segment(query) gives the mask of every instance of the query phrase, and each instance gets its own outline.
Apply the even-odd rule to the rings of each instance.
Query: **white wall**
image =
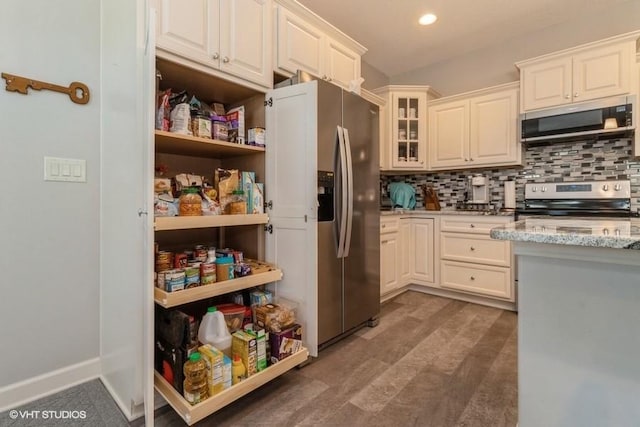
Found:
[[[18,382],[76,364],[93,360],[99,356],[99,278],[100,126],[100,0],[22,0],[3,1],[0,10],[0,71],[64,85],[76,80],[85,83],[91,91],[91,101],[85,105],[73,104],[66,95],[48,91],[30,91],[28,96],[4,91],[5,81],[0,79],[0,182],[3,188],[0,203],[0,269],[2,292],[0,300],[0,341],[2,348],[0,359],[0,405],[13,392],[6,387]],[[87,183],[43,182],[43,156],[87,159]]]
[[[364,61],[361,61],[361,75],[365,80],[362,86],[364,88],[370,90],[384,86],[389,85],[390,81],[389,77],[381,71]]]
[[[515,62],[616,35],[640,29],[640,1],[635,0],[614,5],[604,14],[582,14],[577,10],[572,20],[566,23],[552,26],[544,30],[508,40],[497,41],[495,46],[420,69],[391,77],[392,84],[428,84],[445,96],[518,80],[519,76],[518,71],[514,65]]]

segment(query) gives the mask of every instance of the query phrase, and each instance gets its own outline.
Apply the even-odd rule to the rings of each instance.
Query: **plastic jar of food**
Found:
[[[225,256],[216,258],[216,282],[222,281],[229,280],[234,278],[234,263],[233,256]]]
[[[228,202],[227,207],[229,214],[247,214],[247,205],[246,198],[244,194],[244,191],[240,190],[234,190]]]
[[[179,199],[179,216],[202,216],[202,198],[198,193],[198,189],[195,187],[187,187],[182,190],[181,195]]]

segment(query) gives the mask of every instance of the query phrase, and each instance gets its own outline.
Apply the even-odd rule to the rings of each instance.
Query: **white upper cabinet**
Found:
[[[361,56],[366,52],[365,48],[297,2],[288,0],[277,0],[277,27],[276,31],[277,49],[274,56],[277,71],[289,76],[300,69],[349,90],[349,85],[352,80],[357,80],[361,75]]]
[[[277,40],[276,63],[278,68],[289,73],[295,73],[297,69],[304,70],[316,76],[321,76],[324,69],[324,34],[293,13],[282,7],[278,7],[277,14]]]
[[[354,51],[349,49],[340,43],[330,38],[326,38],[326,61],[325,74],[321,76],[342,87],[347,88],[352,80],[357,80],[361,75],[361,57]]]
[[[192,0],[188,2],[176,0],[153,0],[158,14],[157,25],[157,41],[158,55],[180,62],[183,58],[204,65],[207,69],[221,71],[227,75],[240,78],[267,88],[272,87],[272,26],[271,22],[272,0]]]
[[[518,88],[514,88],[469,99],[470,106],[469,147],[469,159],[472,166],[486,165],[519,164],[521,160],[521,145],[518,138]]]
[[[593,43],[517,63],[521,71],[521,112],[528,111],[634,92],[637,88],[637,82],[633,80],[635,63],[636,41],[640,35],[639,31]]]
[[[519,165],[522,161],[521,146],[518,136],[518,93],[517,82],[454,96],[433,101],[429,107],[429,169],[434,170],[460,169],[493,166]]]
[[[435,169],[438,168],[454,168],[462,166],[467,166],[469,159],[468,149],[469,141],[469,100],[461,100],[457,101],[448,102],[438,105],[429,106],[429,147],[430,167]]]
[[[372,92],[386,100],[385,108],[381,112],[380,154],[382,170],[408,170],[423,171],[427,170],[427,107],[430,101],[440,95],[428,86],[389,85],[376,89]]]

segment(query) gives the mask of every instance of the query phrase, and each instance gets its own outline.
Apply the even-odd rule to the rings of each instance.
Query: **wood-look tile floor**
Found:
[[[316,360],[304,367],[287,373],[196,424],[202,426],[334,426],[338,427],[407,426],[455,426],[482,427],[515,426],[517,421],[517,315],[512,312],[409,291],[382,305],[380,324],[374,328],[365,328],[324,350]],[[156,412],[156,426],[184,426],[183,420],[170,408],[165,407]]]

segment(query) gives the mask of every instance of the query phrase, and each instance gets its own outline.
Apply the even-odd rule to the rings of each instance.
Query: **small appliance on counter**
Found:
[[[469,178],[469,200],[467,200],[468,203],[481,204],[487,204],[490,202],[489,195],[489,180],[487,177],[480,175],[474,175]]]

